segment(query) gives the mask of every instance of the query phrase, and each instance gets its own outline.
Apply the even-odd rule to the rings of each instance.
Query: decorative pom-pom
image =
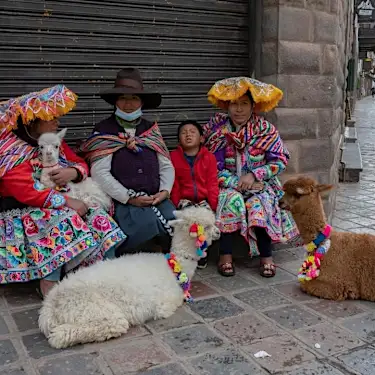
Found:
[[[198,238],[198,240],[202,243],[204,243],[206,239],[204,235],[202,233]]]
[[[197,249],[197,256],[199,257],[203,257],[203,253],[202,249],[198,248],[200,249]]]
[[[316,248],[315,244],[313,242],[309,243],[307,246],[306,244],[306,248],[309,253],[313,252]]]
[[[179,277],[180,282],[182,283],[186,283],[188,280],[187,274],[185,273],[181,273]]]
[[[195,222],[194,224],[192,224],[189,231],[191,232],[189,233],[197,233],[198,231],[198,226]]]

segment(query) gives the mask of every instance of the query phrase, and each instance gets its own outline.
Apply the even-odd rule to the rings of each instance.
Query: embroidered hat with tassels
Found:
[[[233,77],[221,80],[215,83],[207,94],[209,102],[222,109],[227,109],[230,102],[238,99],[249,92],[254,102],[254,112],[267,112],[275,108],[283,97],[283,92],[278,88],[270,84],[264,83],[252,78],[244,77]]]
[[[60,84],[37,92],[33,92],[19,97],[10,99],[7,101],[0,103],[0,130],[10,131],[17,128],[17,122],[20,117],[22,120],[23,124],[28,125],[32,120],[39,119],[49,121],[64,115],[71,111],[75,107],[78,96],[65,86]]]

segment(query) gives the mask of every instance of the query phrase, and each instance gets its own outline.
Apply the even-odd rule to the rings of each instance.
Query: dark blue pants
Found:
[[[258,227],[254,227],[254,229],[257,239],[258,248],[260,253],[260,257],[265,258],[272,256],[272,241],[265,228]],[[236,232],[231,233],[221,233],[220,242],[220,255],[233,255],[233,245],[235,241]]]

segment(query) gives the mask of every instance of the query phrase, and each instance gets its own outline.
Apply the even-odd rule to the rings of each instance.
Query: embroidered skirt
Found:
[[[0,284],[19,282],[25,282],[44,278],[60,267],[64,266],[66,272],[80,265],[86,266],[103,259],[105,254],[124,241],[127,237],[119,228],[116,223],[104,210],[97,208],[90,208],[84,220],[74,211],[68,208],[58,209],[49,209],[30,207],[27,208],[11,210],[0,213]]]
[[[164,235],[168,235],[163,225],[151,207],[138,207],[128,204],[115,203],[115,219],[123,231],[127,234],[128,238],[124,245],[124,249],[133,249],[157,236]],[[157,206],[158,209],[163,216],[168,221],[174,219],[174,210],[176,209],[170,200],[165,200]]]
[[[298,235],[298,230],[294,221],[290,213],[280,209],[277,196],[271,187],[267,185],[264,190],[251,196],[246,198],[238,191],[230,188],[220,190],[219,199],[219,204],[216,212],[217,218],[217,225],[221,232],[226,233],[230,233],[240,231],[242,236],[246,239],[249,244],[251,256],[258,256],[259,252],[253,227],[261,227],[266,229],[273,242],[281,242],[288,241],[294,238]]]

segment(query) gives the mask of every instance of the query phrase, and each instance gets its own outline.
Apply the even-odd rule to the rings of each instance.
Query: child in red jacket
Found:
[[[171,159],[175,169],[175,180],[171,195],[171,199],[175,206],[179,207],[183,201],[189,201],[194,204],[200,204],[205,201],[213,211],[217,210],[219,190],[217,172],[217,162],[215,156],[202,146],[203,138],[203,130],[200,124],[196,121],[186,120],[181,123],[178,128],[178,133],[179,145],[176,150],[171,152]],[[198,266],[200,268],[205,268],[207,264],[207,259],[200,259]]]

